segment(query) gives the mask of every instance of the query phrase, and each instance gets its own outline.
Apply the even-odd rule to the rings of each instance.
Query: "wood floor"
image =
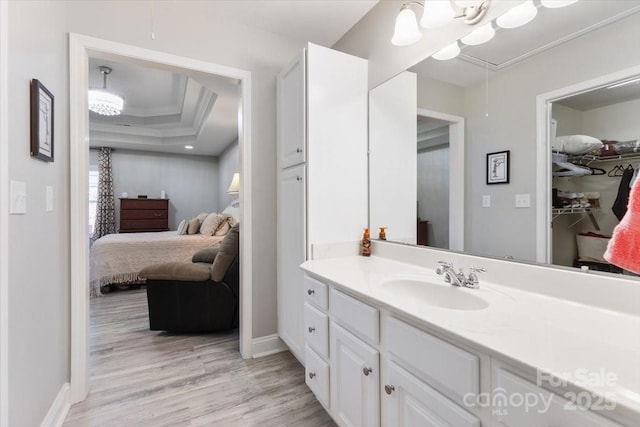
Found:
[[[262,427],[301,426],[305,427],[336,426],[305,385],[303,368],[291,354],[287,352],[252,360],[244,360],[239,356],[237,331],[230,333],[198,335],[178,335],[148,330],[146,291],[142,290],[114,292],[91,301],[90,359],[91,363],[90,394],[86,400],[72,407],[63,425],[68,427],[171,426],[258,426]]]

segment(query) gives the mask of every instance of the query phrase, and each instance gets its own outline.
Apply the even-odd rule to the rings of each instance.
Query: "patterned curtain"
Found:
[[[99,169],[98,194],[96,209],[95,227],[93,237],[94,241],[105,235],[115,233],[115,206],[113,190],[112,162],[111,153],[111,148],[107,147],[103,147],[100,152],[98,165]]]

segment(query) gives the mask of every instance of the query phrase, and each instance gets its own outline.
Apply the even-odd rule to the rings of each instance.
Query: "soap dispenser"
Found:
[[[364,231],[362,239],[360,243],[360,254],[363,256],[367,256],[367,257],[371,255],[371,245],[369,229],[364,227]]]
[[[379,234],[378,239],[381,240],[386,240],[386,232],[385,230],[389,227],[379,227]]]

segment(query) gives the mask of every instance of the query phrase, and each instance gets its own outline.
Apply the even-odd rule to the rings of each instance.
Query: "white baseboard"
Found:
[[[256,338],[252,340],[253,357],[257,358],[289,350],[285,343],[281,340],[277,334],[273,334],[267,336]]]
[[[61,388],[40,426],[41,427],[61,427],[63,424],[70,408],[70,383],[64,383]]]

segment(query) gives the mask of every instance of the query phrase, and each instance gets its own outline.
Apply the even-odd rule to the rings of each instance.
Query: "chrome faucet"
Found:
[[[479,288],[479,283],[477,273],[485,272],[487,270],[480,268],[471,268],[467,277],[461,268],[456,273],[452,263],[441,261],[439,261],[436,271],[437,275],[444,275],[445,282],[460,287],[465,287],[474,289]]]

